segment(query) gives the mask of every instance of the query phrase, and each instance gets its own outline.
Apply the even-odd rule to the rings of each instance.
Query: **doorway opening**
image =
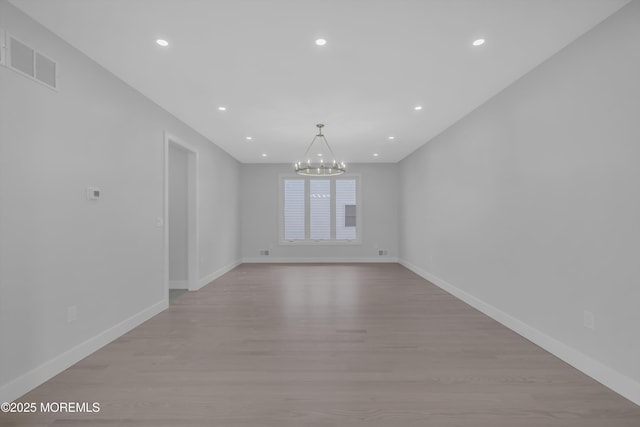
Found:
[[[194,148],[167,133],[165,137],[165,200],[164,213],[165,221],[164,225],[165,247],[165,278],[166,298],[168,302],[174,300],[176,295],[180,294],[180,290],[198,290],[198,284],[198,196],[197,179],[198,153]],[[170,290],[173,297],[170,299]]]

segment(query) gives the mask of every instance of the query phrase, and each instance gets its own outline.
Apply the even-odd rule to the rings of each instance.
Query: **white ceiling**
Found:
[[[291,162],[299,160],[316,132],[315,123],[326,123],[325,134],[339,160],[350,162],[397,162],[627,3],[626,0],[213,0],[9,0],[13,4],[244,163]],[[158,37],[171,43],[165,49],[156,44]],[[476,38],[487,39],[482,47],[471,46]],[[321,37],[328,41],[322,48],[315,45],[314,40]],[[416,105],[424,106],[420,112],[413,109]]]

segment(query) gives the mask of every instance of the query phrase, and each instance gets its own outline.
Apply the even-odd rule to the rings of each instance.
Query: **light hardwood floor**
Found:
[[[292,426],[337,427],[489,426],[493,427],[550,426],[593,427],[640,426],[640,408],[511,331],[397,264],[284,265],[244,264],[199,291],[180,296],[170,308],[19,399],[26,402],[75,401],[101,402],[99,414],[45,414],[10,416],[0,414],[1,426],[118,426],[191,427],[195,426],[288,427]]]

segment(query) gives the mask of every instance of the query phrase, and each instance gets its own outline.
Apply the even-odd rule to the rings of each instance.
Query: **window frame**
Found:
[[[362,207],[361,174],[346,173],[338,176],[328,177],[319,176],[317,177],[303,176],[295,174],[280,174],[278,178],[278,240],[280,245],[289,246],[332,246],[355,245],[362,245],[362,239],[363,228],[362,219]],[[310,237],[309,209],[310,201],[309,195],[310,181],[314,179],[326,179],[330,180],[331,201],[330,215],[331,223],[331,239],[319,240],[311,240]],[[284,181],[289,179],[301,180],[305,182],[305,240],[284,240]],[[336,188],[335,184],[336,180],[356,180],[356,239],[350,240],[343,239],[339,240],[335,240],[336,230],[336,215],[335,196]]]

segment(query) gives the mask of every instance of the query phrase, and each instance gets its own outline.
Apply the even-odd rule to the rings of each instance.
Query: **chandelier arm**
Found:
[[[337,162],[335,155],[332,150],[325,136],[324,140],[326,145],[328,149],[331,154],[332,160]]]
[[[306,157],[314,143],[317,137],[317,135],[315,136],[314,137],[312,141],[308,147],[304,154],[304,157]]]

